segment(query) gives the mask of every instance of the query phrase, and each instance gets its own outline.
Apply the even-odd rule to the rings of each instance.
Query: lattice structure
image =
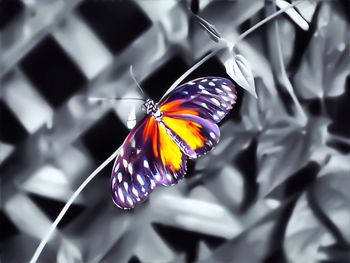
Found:
[[[255,32],[237,47],[253,67],[259,100],[239,89],[237,106],[221,125],[222,143],[210,154],[191,165],[188,177],[176,186],[155,191],[148,202],[130,212],[121,211],[112,204],[109,189],[110,165],[92,182],[73,205],[40,258],[43,262],[181,262],[185,261],[232,262],[281,262],[287,259],[303,262],[298,256],[311,260],[321,249],[324,257],[333,258],[335,249],[343,260],[348,254],[346,245],[349,240],[344,204],[348,204],[348,194],[341,197],[350,183],[348,175],[350,170],[349,123],[344,115],[349,109],[349,20],[344,11],[350,4],[335,1],[318,3],[306,1],[297,10],[311,26],[305,30],[285,14]],[[0,61],[1,91],[0,95],[1,131],[0,141],[1,157],[1,258],[3,262],[24,262],[29,260],[35,249],[64,204],[83,180],[121,144],[128,133],[126,121],[133,108],[139,110],[140,103],[127,101],[90,102],[87,97],[129,97],[142,96],[129,75],[129,66],[133,65],[135,74],[148,96],[157,100],[184,71],[213,49],[216,45],[196,22],[189,11],[190,1],[53,0],[0,0],[0,18],[1,50]],[[241,33],[277,9],[272,1],[199,1],[200,15],[215,25],[226,39],[233,40]],[[223,65],[224,57],[215,57],[191,74],[190,78],[205,76],[227,76]],[[310,250],[296,254],[298,244],[305,241],[296,227],[310,234]],[[331,221],[328,225],[317,216],[318,199],[322,201],[321,210]],[[338,230],[344,242],[337,238],[331,226]],[[320,191],[324,191],[328,197],[323,203]],[[332,65],[324,70],[319,65],[323,63]],[[282,47],[282,64],[277,50]],[[300,225],[300,220],[309,222]]]

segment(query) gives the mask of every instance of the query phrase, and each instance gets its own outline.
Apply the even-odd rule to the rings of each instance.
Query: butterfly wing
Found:
[[[233,107],[236,102],[237,94],[234,84],[229,80],[225,78],[215,77],[208,77],[204,78],[200,78],[186,83],[180,86],[168,94],[160,103],[160,107],[162,112],[167,115],[182,114],[193,114],[194,111],[197,115],[205,119],[214,121],[216,123],[220,122]]]
[[[137,124],[125,140],[115,161],[111,178],[111,186],[113,201],[119,207],[125,209],[133,208],[136,204],[141,202],[159,185],[169,186],[178,182],[186,173],[186,156],[195,158],[205,153],[218,143],[220,134],[217,124],[232,108],[236,100],[236,89],[230,80],[212,77],[197,79],[181,86],[167,95],[160,103],[160,109],[164,115],[161,122],[155,121],[153,117],[148,116]]]
[[[214,77],[207,77],[194,80],[187,83],[177,88],[168,94],[160,103],[160,109],[163,114],[162,121],[168,129],[178,137],[180,147],[189,157],[196,158],[206,153],[219,142],[220,131],[216,123],[220,122],[232,108],[236,102],[237,94],[234,84],[229,79]]]
[[[119,207],[123,209],[128,209],[133,208],[136,204],[141,202],[159,185],[163,185],[168,186],[174,184],[186,174],[186,157],[167,133],[166,128],[151,117],[147,116],[135,126],[123,143],[114,163],[111,179],[111,188],[113,201]]]

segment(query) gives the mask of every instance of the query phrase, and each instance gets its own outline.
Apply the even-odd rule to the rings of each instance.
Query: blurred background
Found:
[[[237,51],[247,59],[253,71],[258,99],[238,87],[238,103],[221,124],[221,142],[212,152],[199,160],[190,162],[188,175],[176,186],[156,190],[146,202],[131,211],[123,211],[115,207],[111,199],[109,182],[112,162],[92,181],[73,204],[39,258],[39,262],[332,262],[350,262],[350,68],[349,41],[350,1],[305,1],[256,30],[237,45]],[[235,41],[239,35],[292,1],[212,1],[208,0],[178,1],[145,0],[141,1],[94,0],[0,0],[0,32],[1,36],[0,71],[0,99],[1,249],[1,262],[28,262],[42,238],[68,199],[89,174],[119,147],[129,132],[127,121],[131,113],[140,111],[140,103],[131,101],[89,101],[87,97],[133,97],[142,95],[129,75],[129,66],[133,65],[135,74],[149,97],[157,101],[178,77],[217,46],[190,13],[189,8],[215,26],[226,40]],[[228,77],[224,66],[225,56],[220,54],[205,63],[187,78],[221,76]]]

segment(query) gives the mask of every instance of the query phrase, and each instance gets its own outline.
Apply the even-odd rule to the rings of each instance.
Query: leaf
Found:
[[[310,161],[314,161],[322,164],[329,154],[331,154],[335,151],[325,145],[329,135],[326,128],[330,120],[323,118],[316,118],[308,122],[306,127],[302,128],[291,119],[287,118],[282,121],[273,124],[267,129],[262,132],[259,138],[257,154],[259,162],[259,168],[258,181],[260,184],[260,191],[263,196],[270,193],[303,167]],[[275,111],[274,113],[279,112],[277,107],[274,107]]]
[[[210,36],[215,42],[219,42],[219,39],[221,39],[221,35],[220,34],[214,26],[207,21],[201,17],[197,15],[195,15],[195,17],[201,26],[208,32]]]
[[[287,10],[286,9],[286,14],[301,28],[305,31],[308,31],[309,29],[309,25],[301,15],[297,12],[295,8],[291,8]],[[281,0],[276,0],[276,5],[281,9],[288,7],[290,5],[287,1]]]
[[[320,178],[315,183],[311,197],[303,195],[298,201],[287,227],[284,246],[288,259],[292,262],[313,262],[315,258],[326,257],[320,253],[333,244],[348,243],[350,238],[350,214],[349,209],[350,195],[348,190],[350,185],[350,179],[348,175],[349,168],[340,167],[337,171],[333,169],[333,172]],[[327,255],[329,262],[335,262],[335,259],[330,258],[331,255]],[[331,162],[322,169],[329,170],[328,165],[334,166]],[[350,155],[346,156],[350,161]],[[329,226],[333,224],[333,229]],[[342,236],[340,239],[338,233]]]
[[[304,194],[300,200],[299,200],[287,227],[285,240],[284,244],[284,248],[286,255],[290,262],[298,262],[302,263],[313,262],[316,257],[317,258],[319,245],[323,243],[335,242],[330,235],[326,233],[312,213],[308,205],[307,200]]]
[[[305,20],[310,23],[312,20],[316,10],[317,4],[317,2],[311,0],[307,0],[302,2],[296,6],[296,9]]]
[[[255,97],[257,98],[257,95],[255,87],[254,78],[251,69],[247,60],[241,55],[235,55],[235,56],[231,58],[225,62],[225,66],[227,74],[241,87],[246,90],[250,93]]]
[[[349,43],[349,33],[348,24],[344,13],[339,9],[334,8],[335,5],[325,2],[321,7],[318,17],[316,27],[309,44],[302,58],[301,64],[295,75],[294,81],[297,92],[305,99],[320,98],[338,96],[344,93],[346,77],[350,74]]]

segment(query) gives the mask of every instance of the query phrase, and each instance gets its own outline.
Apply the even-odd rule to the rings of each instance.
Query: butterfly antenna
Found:
[[[145,99],[139,98],[105,98],[93,97],[89,97],[88,100],[91,101],[99,101],[114,100],[134,100],[145,101]]]
[[[146,100],[142,98],[103,98],[93,97],[89,97],[88,100],[91,101],[97,101],[114,100],[136,100],[143,101],[145,102]],[[136,84],[138,88],[139,88],[143,95],[145,95],[144,91],[143,90],[138,82],[135,77],[133,71],[133,67],[134,66],[130,65],[130,74],[132,78]]]
[[[134,66],[130,65],[130,74],[132,78],[136,84],[138,88],[139,88],[143,95],[145,95],[145,94],[143,90],[138,82],[135,77],[133,71],[133,67]]]

